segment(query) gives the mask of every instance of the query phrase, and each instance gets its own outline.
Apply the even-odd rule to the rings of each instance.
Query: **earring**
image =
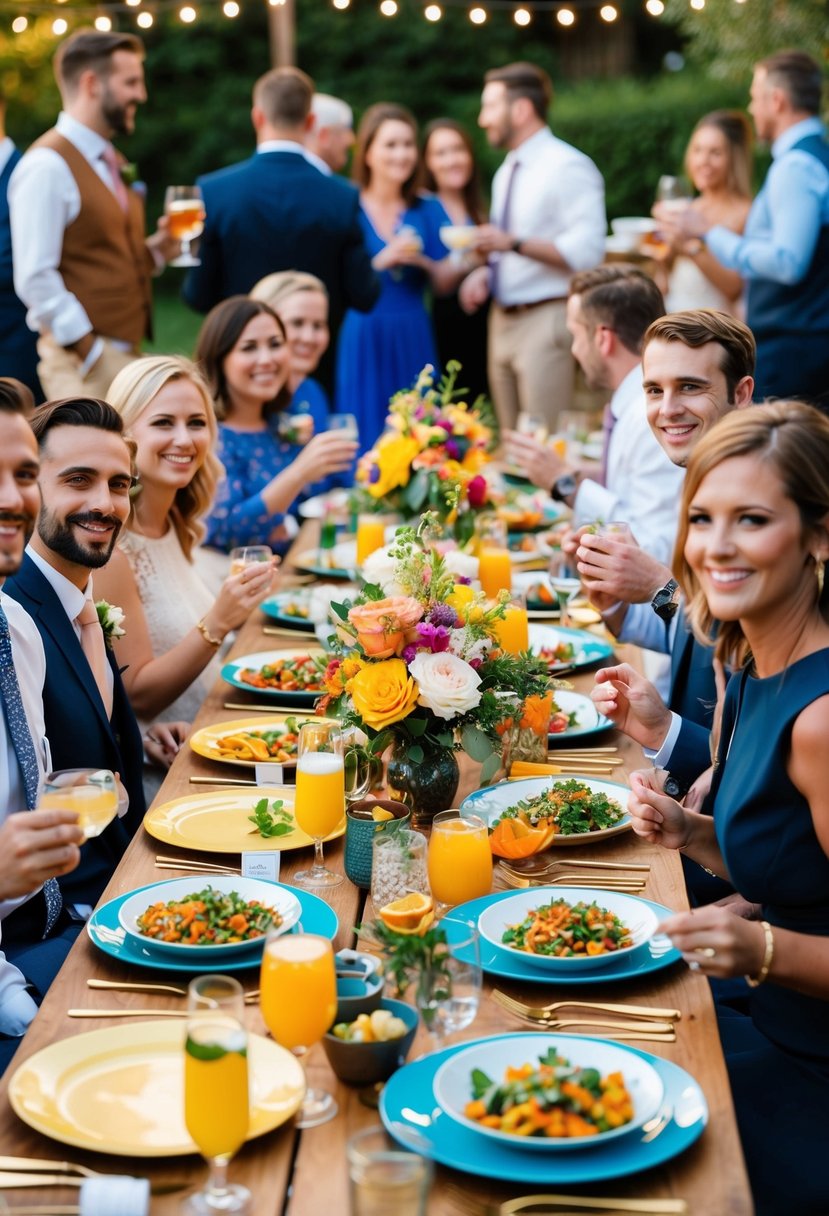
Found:
[[[822,597],[824,585],[824,580],[825,562],[823,558],[814,556],[818,593],[818,602]]]

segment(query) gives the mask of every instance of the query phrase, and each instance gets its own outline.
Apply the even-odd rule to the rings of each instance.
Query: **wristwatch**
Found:
[[[669,623],[678,609],[678,603],[674,598],[675,594],[678,589],[678,582],[671,577],[664,586],[657,591],[650,602],[653,610],[664,622]]]
[[[522,249],[523,241],[519,238],[513,238],[511,246],[511,251],[515,253],[520,254]]]
[[[578,485],[576,477],[571,474],[563,474],[554,483],[550,490],[550,496],[556,501],[568,501],[571,497],[575,495]]]

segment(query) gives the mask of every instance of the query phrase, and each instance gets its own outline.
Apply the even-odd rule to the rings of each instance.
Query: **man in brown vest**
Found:
[[[80,30],[62,43],[54,57],[54,69],[63,104],[56,126],[33,144],[15,170],[9,187],[15,290],[28,308],[27,323],[38,332],[39,374],[47,399],[79,395],[105,397],[115,373],[135,356],[151,325],[151,276],[174,253],[162,220],[155,235],[145,240],[143,196],[126,185],[125,160],[109,141],[133,131],[137,106],[147,101],[143,68],[144,45],[133,35]]]

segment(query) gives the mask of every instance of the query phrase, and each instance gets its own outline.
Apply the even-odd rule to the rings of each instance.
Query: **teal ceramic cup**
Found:
[[[385,824],[372,819],[372,811],[376,808],[382,808],[391,812],[396,820],[407,826],[410,818],[410,810],[405,804],[385,799],[366,799],[351,804],[346,811],[345,874],[355,885],[367,889],[371,887],[372,847],[377,833],[384,830]]]

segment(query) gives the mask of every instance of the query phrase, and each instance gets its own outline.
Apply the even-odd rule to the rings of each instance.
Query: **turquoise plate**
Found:
[[[533,653],[538,653],[544,646],[553,645],[555,640],[572,644],[575,657],[550,664],[550,671],[553,675],[560,668],[587,668],[614,657],[614,650],[612,646],[588,631],[562,627],[558,625],[551,626],[540,624],[530,623],[529,630],[530,648]]]
[[[382,1089],[379,1108],[382,1121],[390,1135],[404,1146],[441,1164],[475,1175],[514,1182],[523,1186],[587,1184],[641,1172],[672,1159],[690,1147],[702,1133],[708,1121],[708,1107],[700,1086],[685,1070],[657,1056],[630,1048],[655,1068],[666,1089],[660,1114],[666,1121],[660,1130],[630,1134],[614,1141],[576,1150],[560,1149],[548,1156],[496,1143],[452,1121],[436,1104],[432,1084],[438,1068],[455,1052],[470,1045],[466,1042],[431,1054],[398,1069]],[[526,1040],[526,1032],[497,1038]],[[590,1036],[578,1036],[589,1044]]]
[[[546,971],[536,965],[524,962],[519,952],[494,946],[480,937],[480,961],[483,971],[501,978],[549,986],[569,985],[606,984],[639,978],[669,966],[681,959],[681,953],[671,945],[668,938],[661,936],[653,938],[646,949],[641,949],[629,960],[620,955],[619,961],[590,973],[581,972],[577,975],[555,971]],[[441,920],[451,943],[468,933],[469,923],[477,924],[479,915],[491,904],[515,896],[515,890],[482,897],[457,906]],[[674,914],[668,907],[643,899],[646,905],[656,911],[661,921]],[[538,887],[540,903],[547,896],[556,892],[554,887]],[[471,946],[468,952],[468,961],[472,961]],[[459,950],[459,957],[464,957],[465,951]]]
[[[285,628],[294,631],[313,635],[315,631],[315,623],[309,619],[290,614],[283,611],[283,605],[290,603],[297,597],[288,592],[282,592],[260,603],[260,610],[267,616]]]
[[[282,707],[313,709],[317,701],[323,694],[323,688],[316,691],[296,690],[284,690],[277,688],[257,688],[239,678],[239,672],[247,668],[257,670],[263,666],[281,659],[293,658],[311,653],[318,657],[323,654],[317,642],[309,640],[305,647],[265,651],[237,657],[224,664],[220,673],[223,680],[237,689],[253,696],[276,702]]]
[[[216,971],[217,967],[215,959],[201,963],[188,959],[170,958],[169,954],[159,954],[127,937],[121,943],[99,935],[97,929],[121,931],[118,915],[121,905],[131,896],[142,890],[151,891],[158,883],[153,883],[122,895],[98,908],[87,923],[87,933],[94,945],[103,952],[124,963],[156,970],[177,972],[181,974],[196,974]],[[318,896],[287,884],[277,884],[284,886],[299,900],[301,907],[301,925],[304,932],[319,935],[333,940],[338,930],[338,918],[332,908]],[[221,972],[248,970],[261,967],[261,953],[255,950],[250,955],[234,960],[221,960]],[[210,876],[194,875],[195,889]]]

